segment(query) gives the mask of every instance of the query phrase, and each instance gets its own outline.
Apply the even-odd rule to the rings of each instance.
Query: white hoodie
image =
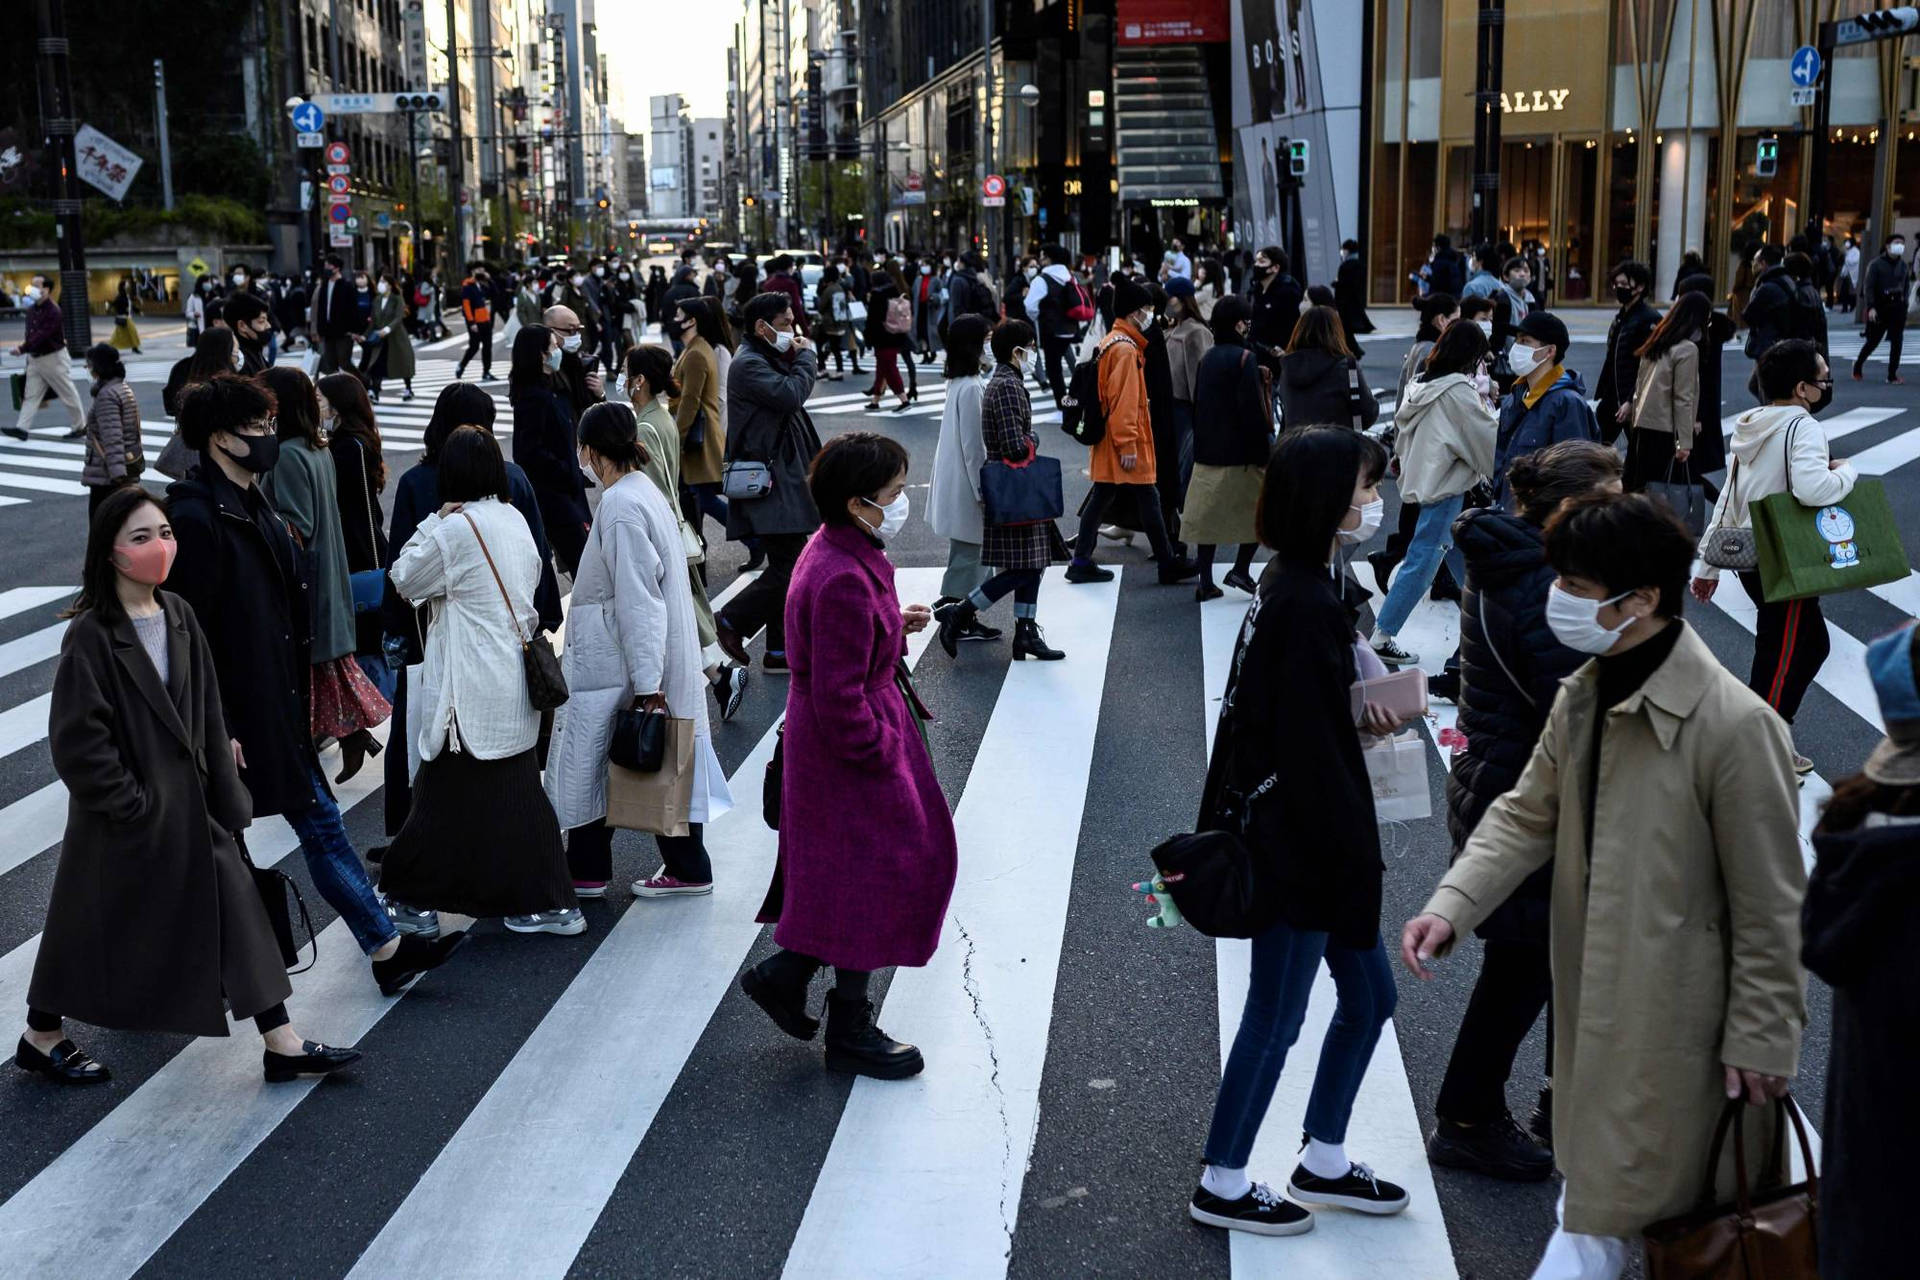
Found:
[[[1397,430],[1395,449],[1402,466],[1399,488],[1402,500],[1426,505],[1463,493],[1494,473],[1498,419],[1469,377],[1455,373],[1427,381],[1409,382],[1394,416]]]
[[[1025,306],[1028,317],[1038,330],[1041,304],[1051,290],[1067,284],[1070,278],[1069,270],[1064,264],[1052,263],[1043,269],[1040,277],[1033,282],[1025,297]],[[1041,282],[1051,282],[1044,287]]]
[[[1821,425],[1799,404],[1761,406],[1738,416],[1728,451],[1734,459],[1707,528],[1750,528],[1750,504],[1777,493],[1790,491],[1803,506],[1819,508],[1844,500],[1858,479],[1851,462],[1830,468],[1827,437]],[[1716,580],[1720,571],[1702,561],[1696,576]]]

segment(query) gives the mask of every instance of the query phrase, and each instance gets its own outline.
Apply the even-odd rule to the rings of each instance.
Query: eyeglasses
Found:
[[[264,418],[250,421],[235,429],[237,434],[266,434],[275,432],[277,428],[277,415],[270,415]]]

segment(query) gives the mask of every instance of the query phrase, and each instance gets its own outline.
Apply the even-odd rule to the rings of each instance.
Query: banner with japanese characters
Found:
[[[122,146],[91,126],[83,124],[76,133],[74,142],[78,176],[116,201],[124,199],[143,162],[138,154]]]

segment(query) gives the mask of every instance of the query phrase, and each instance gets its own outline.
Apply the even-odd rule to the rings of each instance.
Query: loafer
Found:
[[[63,1084],[80,1085],[104,1082],[111,1078],[109,1069],[91,1058],[68,1039],[63,1039],[48,1052],[43,1052],[31,1045],[24,1036],[19,1041],[16,1052],[16,1065],[23,1070],[45,1076]]]
[[[1069,565],[1064,574],[1065,580],[1070,583],[1079,584],[1112,581],[1115,576],[1114,571],[1097,565],[1091,562],[1074,562]]]
[[[715,634],[715,643],[726,656],[737,666],[751,666],[751,661],[741,637],[728,625],[722,620],[716,619]]]
[[[357,1049],[332,1047],[312,1041],[304,1041],[301,1055],[286,1055],[267,1050],[262,1053],[265,1079],[271,1083],[289,1082],[304,1076],[322,1076],[331,1074],[359,1060],[362,1055]]]
[[[371,961],[373,973],[382,995],[397,996],[406,990],[423,974],[439,966],[468,939],[465,930],[437,937],[429,941],[412,934],[400,933],[397,951],[388,959]]]
[[[1221,580],[1224,586],[1233,588],[1249,595],[1256,594],[1257,586],[1254,580],[1249,574],[1235,569],[1228,572]]]

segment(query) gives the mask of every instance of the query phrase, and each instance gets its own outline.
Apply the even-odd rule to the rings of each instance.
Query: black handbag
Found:
[[[1058,458],[1037,456],[1034,444],[1030,440],[1028,457],[1021,463],[992,459],[982,465],[980,479],[985,522],[993,526],[1031,525],[1058,518],[1065,512],[1061,468]]]
[[[534,710],[544,712],[554,710],[568,701],[569,692],[559,658],[554,652],[551,644],[543,635],[530,639],[520,628],[519,620],[485,542],[471,516],[463,511],[463,516],[475,534],[522,646],[523,667],[530,703]]]
[[[765,770],[763,780],[763,818],[769,828],[778,832],[780,826],[784,753],[784,722],[776,730],[776,744]]]
[[[285,968],[292,973],[303,973],[317,962],[317,935],[297,883],[291,877],[275,868],[261,868],[253,864],[244,846],[236,839],[273,933]],[[313,946],[313,956],[304,967],[296,969],[302,945],[293,929],[292,914],[296,906],[306,937],[306,943]],[[288,905],[291,892],[293,906]]]
[[[687,449],[698,449],[703,447],[707,428],[707,418],[703,407],[697,410],[685,434],[684,444]]]
[[[667,713],[663,711],[642,708],[637,704],[616,713],[609,745],[609,759],[612,764],[630,771],[650,773],[658,772],[663,764],[666,744]]]
[[[1267,891],[1264,864],[1243,840],[1248,804],[1277,783],[1277,773],[1264,780],[1244,801],[1234,796],[1223,797],[1220,818],[1239,830],[1216,829],[1174,836],[1154,849],[1150,855],[1179,911],[1201,933],[1211,937],[1250,938],[1266,930],[1274,921],[1273,895]]]

